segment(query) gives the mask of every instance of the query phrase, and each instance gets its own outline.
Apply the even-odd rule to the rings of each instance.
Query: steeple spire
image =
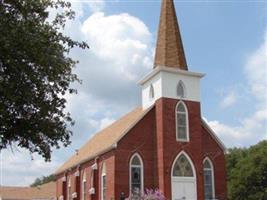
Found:
[[[154,64],[154,68],[159,65],[162,65],[168,67],[177,68],[183,70],[188,70],[185,56],[182,41],[178,24],[173,0],[162,0],[162,4],[161,11],[158,35],[156,50]]]

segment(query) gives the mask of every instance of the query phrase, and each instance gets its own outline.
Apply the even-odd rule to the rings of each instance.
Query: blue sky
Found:
[[[77,49],[72,51],[71,56],[81,61],[75,71],[83,81],[83,85],[76,85],[79,95],[68,97],[68,109],[77,123],[73,128],[72,145],[53,152],[52,163],[45,163],[39,155],[33,155],[33,161],[27,151],[19,149],[13,153],[9,150],[4,150],[1,154],[2,158],[1,185],[28,185],[37,177],[50,174],[71,155],[95,133],[138,105],[140,105],[140,88],[137,83],[145,74],[152,70],[154,51],[160,12],[160,1],[145,1],[137,0],[122,1],[118,0],[114,1],[103,0],[95,1],[84,1],[71,0],[73,7],[77,14],[75,21],[68,23],[64,32],[76,39],[87,41],[91,48],[85,52]],[[182,35],[187,60],[190,71],[202,72],[206,74],[202,81],[201,88],[202,114],[227,147],[240,146],[249,146],[267,138],[267,40],[267,2],[261,1],[175,1],[176,9]]]

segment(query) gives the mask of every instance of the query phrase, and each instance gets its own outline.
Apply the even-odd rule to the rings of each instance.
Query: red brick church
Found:
[[[56,171],[57,179],[57,196],[59,200],[119,200],[123,192],[127,196],[133,191],[143,191],[147,188],[159,188],[169,200],[207,200],[213,199],[226,200],[226,176],[224,146],[201,116],[200,95],[200,80],[205,74],[190,71],[188,70],[177,20],[173,0],[163,0],[162,5],[154,65],[153,70],[139,82],[142,89],[142,106],[138,107],[95,135],[74,155],[68,160]]]

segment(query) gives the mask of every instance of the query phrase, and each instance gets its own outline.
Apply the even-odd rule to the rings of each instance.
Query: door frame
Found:
[[[193,180],[195,184],[195,188],[196,200],[197,200],[197,178],[196,174],[195,167],[190,157],[185,151],[181,151],[175,158],[172,164],[171,173],[171,195],[172,199],[174,199],[173,194],[173,181],[177,181],[175,182],[182,181],[180,182],[185,181],[185,182],[192,181],[193,183]],[[193,172],[193,177],[175,177],[173,176],[173,172],[174,166],[177,160],[181,155],[184,155],[188,160],[192,168]]]

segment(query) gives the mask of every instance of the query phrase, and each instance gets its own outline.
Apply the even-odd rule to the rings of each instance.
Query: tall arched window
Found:
[[[106,200],[106,192],[107,188],[106,177],[106,165],[104,162],[102,165],[101,180],[101,200]]]
[[[86,200],[86,171],[84,168],[82,183],[82,200]]]
[[[214,174],[212,162],[211,163],[210,159],[206,158],[203,163],[204,169],[204,184],[205,196],[205,200],[209,200],[214,199],[215,195],[214,184]]]
[[[189,141],[188,118],[188,114],[186,106],[183,101],[179,101],[176,107],[176,139],[179,141]]]
[[[138,193],[143,191],[143,163],[141,158],[139,154],[135,153],[130,160],[130,193]]]
[[[184,83],[180,80],[177,86],[177,96],[181,98],[184,98],[185,96],[185,88]]]
[[[69,176],[68,179],[68,183],[67,190],[68,200],[72,200],[71,186],[71,176]]]
[[[149,90],[149,98],[152,99],[154,98],[154,88],[152,84],[151,83]]]

